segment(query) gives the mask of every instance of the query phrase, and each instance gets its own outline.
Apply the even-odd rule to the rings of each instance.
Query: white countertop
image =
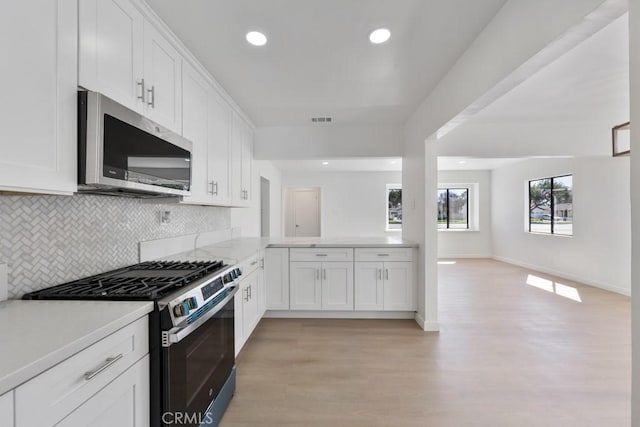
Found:
[[[0,376],[0,395],[10,390],[139,318],[144,316],[153,310],[153,302],[118,301],[35,301],[10,300],[0,302]]]
[[[236,264],[254,254],[259,250],[269,247],[310,248],[321,247],[417,247],[417,243],[394,236],[384,236],[381,237],[311,238],[307,237],[289,238],[238,238],[224,241],[192,250],[171,255],[163,258],[169,260],[189,261],[208,260],[222,260],[228,264]]]

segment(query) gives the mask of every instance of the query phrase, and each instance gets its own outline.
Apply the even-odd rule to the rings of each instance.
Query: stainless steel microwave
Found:
[[[88,91],[79,91],[78,96],[79,119],[78,124],[78,192],[142,198],[147,197],[190,196],[191,178],[191,142],[103,95],[99,93]]]

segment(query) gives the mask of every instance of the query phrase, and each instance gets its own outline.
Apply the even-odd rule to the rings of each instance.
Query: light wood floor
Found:
[[[440,265],[439,275],[441,332],[423,333],[412,320],[339,320],[263,319],[237,359],[238,375],[237,391],[221,423],[222,427],[251,426],[456,426],[543,426],[610,427],[630,425],[630,300],[626,297],[491,260],[459,260],[455,265]],[[576,290],[581,303],[558,294],[576,297]]]

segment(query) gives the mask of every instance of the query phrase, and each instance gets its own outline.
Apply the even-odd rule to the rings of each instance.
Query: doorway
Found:
[[[285,214],[285,237],[320,237],[321,233],[320,189],[319,187],[306,187],[304,188],[288,188],[286,194],[286,200],[287,204]]]
[[[268,179],[261,177],[260,180],[260,202],[261,224],[261,237],[270,237],[270,183]]]

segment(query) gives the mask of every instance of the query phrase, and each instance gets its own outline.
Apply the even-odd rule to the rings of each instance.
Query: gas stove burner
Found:
[[[195,262],[167,261],[149,261],[55,286],[24,295],[24,299],[75,299],[82,300],[93,299],[116,300],[157,300],[186,285],[226,267],[222,261],[199,261]]]

